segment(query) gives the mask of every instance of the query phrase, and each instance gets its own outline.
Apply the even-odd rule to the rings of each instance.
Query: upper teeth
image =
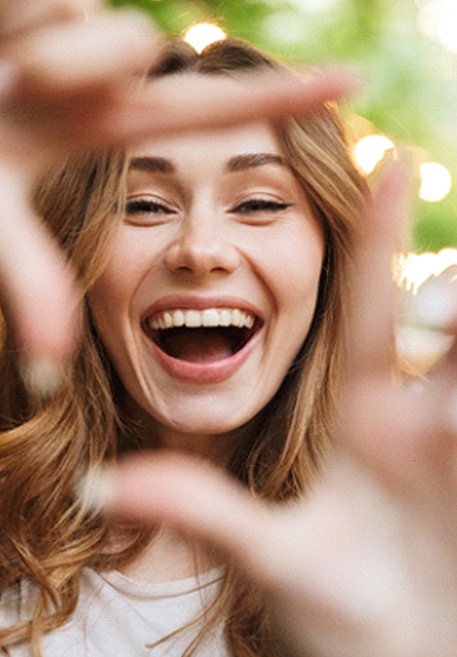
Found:
[[[147,320],[151,329],[160,329],[176,328],[184,326],[189,328],[208,327],[216,327],[220,326],[225,327],[234,326],[240,328],[244,327],[251,328],[253,327],[255,320],[254,316],[246,312],[239,309],[219,308],[210,308],[202,310],[190,309],[182,310],[178,309],[170,311],[165,311],[155,315]]]

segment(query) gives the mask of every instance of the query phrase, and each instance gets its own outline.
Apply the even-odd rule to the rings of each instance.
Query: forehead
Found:
[[[279,160],[282,154],[278,138],[272,127],[268,123],[260,122],[234,127],[197,131],[150,140],[143,143],[133,150],[130,155],[132,160],[150,156],[163,158],[172,162],[174,167],[178,171],[187,165],[211,166],[217,169],[222,168],[235,157],[245,155],[266,154],[277,155]]]

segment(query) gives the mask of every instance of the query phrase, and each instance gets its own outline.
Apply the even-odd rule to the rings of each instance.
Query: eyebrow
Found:
[[[230,159],[227,164],[226,170],[230,172],[235,172],[251,168],[267,165],[277,165],[289,168],[283,157],[277,154],[265,153],[256,153],[254,154],[249,154],[236,156]]]
[[[167,174],[175,173],[175,168],[171,161],[160,157],[142,156],[140,157],[136,157],[131,160],[129,164],[129,169],[149,172],[153,173],[157,172]]]
[[[254,154],[246,154],[235,156],[229,159],[225,168],[229,173],[267,165],[274,165],[289,168],[283,157],[277,154],[265,153],[256,153]],[[173,163],[169,160],[165,158],[152,156],[140,156],[132,159],[129,164],[129,169],[149,172],[153,173],[157,172],[167,174],[176,173],[176,169]]]

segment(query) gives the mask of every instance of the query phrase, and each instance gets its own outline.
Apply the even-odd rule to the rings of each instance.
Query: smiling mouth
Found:
[[[260,328],[261,320],[247,311],[235,308],[211,308],[203,310],[187,309],[175,309],[158,313],[148,318],[145,323],[145,329],[148,335],[159,349],[172,358],[193,363],[211,363],[223,360],[232,356],[243,349],[250,341]]]

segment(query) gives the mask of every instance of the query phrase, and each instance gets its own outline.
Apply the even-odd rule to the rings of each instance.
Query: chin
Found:
[[[191,412],[168,418],[163,418],[160,423],[165,431],[170,430],[178,433],[205,436],[215,436],[220,435],[235,434],[239,428],[251,419],[252,415],[234,418],[233,414],[225,415],[215,414],[207,410],[205,414]]]

